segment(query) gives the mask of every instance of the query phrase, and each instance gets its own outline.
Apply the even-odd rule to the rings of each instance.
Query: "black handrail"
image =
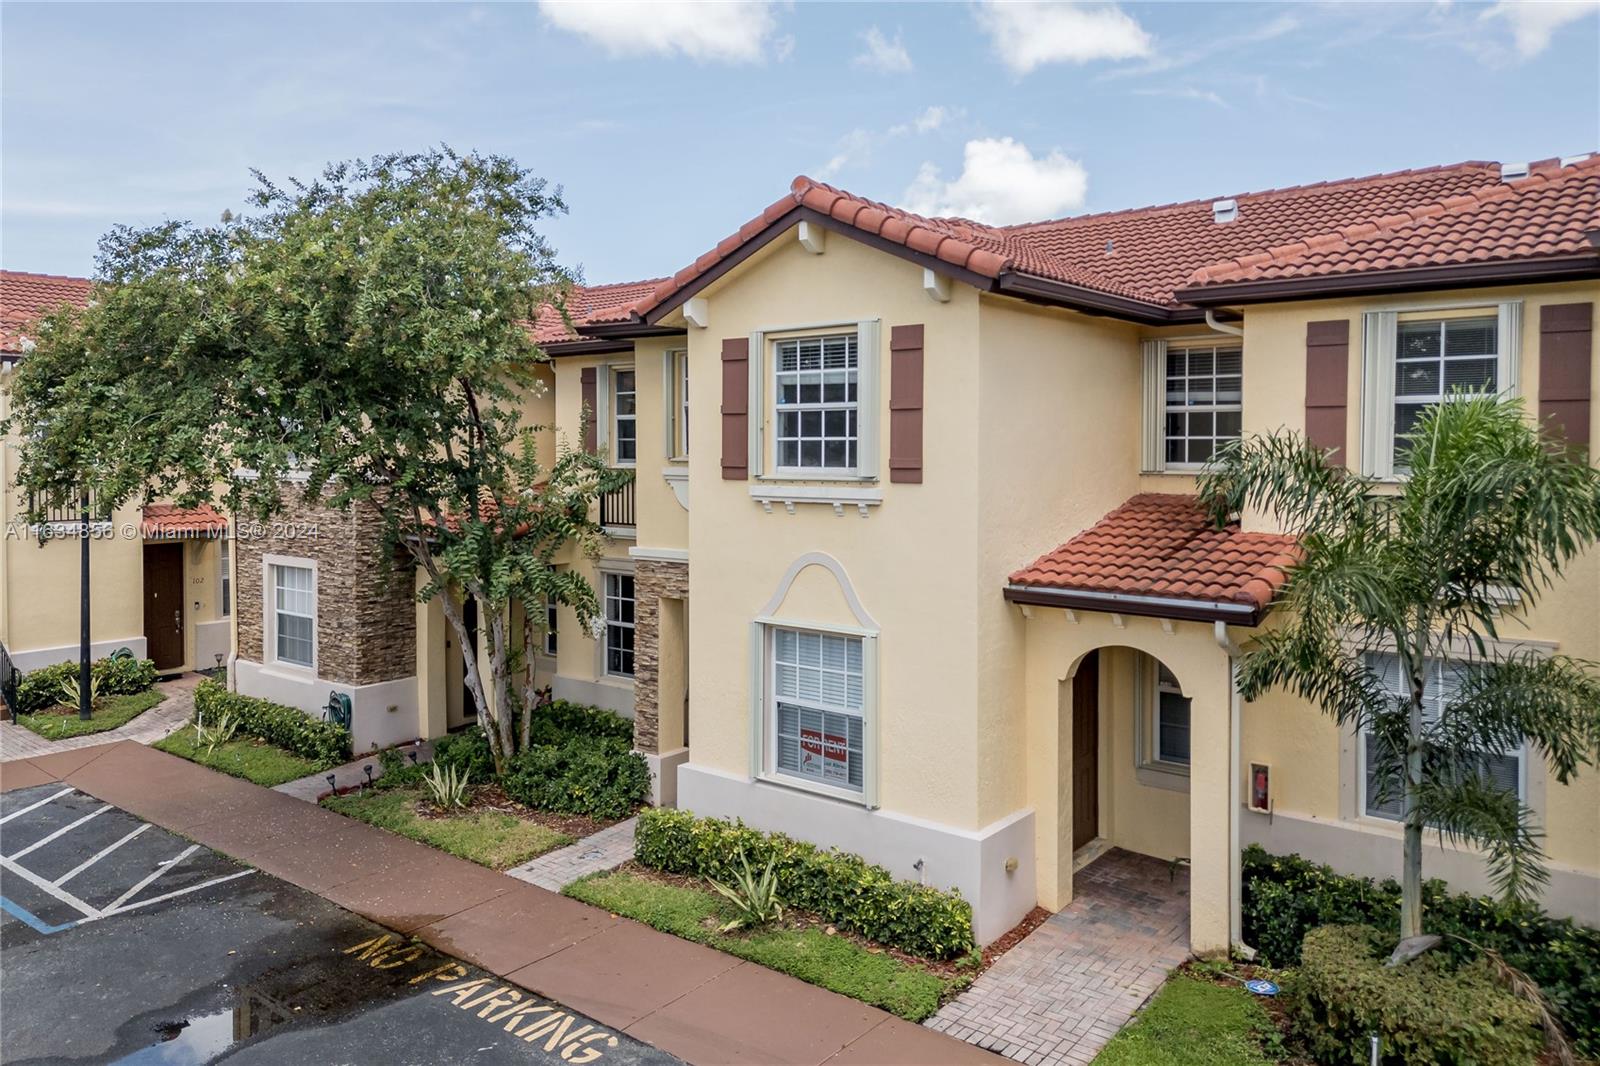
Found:
[[[4,644],[0,642],[0,696],[9,712],[13,723],[17,722],[18,694],[18,683],[22,673],[16,668],[10,655]]]

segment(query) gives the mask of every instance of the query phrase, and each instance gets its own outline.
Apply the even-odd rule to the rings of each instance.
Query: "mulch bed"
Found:
[[[558,813],[531,808],[512,799],[497,783],[469,786],[469,802],[465,808],[439,808],[424,796],[415,803],[415,813],[422,818],[444,820],[478,812],[507,814],[542,826],[578,840],[620,823],[635,813],[618,819],[599,819],[584,815]],[[336,794],[342,796],[358,793],[369,787],[376,789],[384,787],[380,778],[370,785],[364,782],[339,788]],[[319,800],[335,793],[322,793]]]

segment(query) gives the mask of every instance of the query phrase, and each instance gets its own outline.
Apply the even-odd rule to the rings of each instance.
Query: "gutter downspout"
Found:
[[[1243,328],[1218,321],[1215,317],[1215,312],[1211,309],[1206,309],[1204,313],[1204,320],[1207,326],[1215,331],[1236,336],[1243,337],[1244,333]]]
[[[1229,793],[1228,829],[1229,851],[1229,938],[1231,946],[1249,956],[1254,955],[1242,942],[1242,888],[1240,832],[1242,741],[1241,732],[1242,710],[1238,682],[1238,661],[1244,651],[1232,640],[1225,622],[1219,620],[1214,623],[1214,638],[1217,644],[1229,657],[1230,686]]]

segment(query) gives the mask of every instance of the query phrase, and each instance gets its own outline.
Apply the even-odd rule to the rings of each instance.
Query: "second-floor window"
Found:
[[[857,333],[781,340],[774,345],[776,437],[776,466],[785,471],[854,472],[859,462],[858,412],[859,356]]]
[[[667,352],[667,422],[669,429],[669,456],[679,460],[689,455],[689,406],[688,354],[685,350]]]
[[[1242,351],[1239,347],[1170,347],[1166,351],[1165,369],[1164,454],[1167,467],[1198,467],[1211,459],[1221,445],[1240,436],[1242,404]]]
[[[636,385],[635,372],[631,369],[613,371],[612,412],[612,434],[613,458],[618,466],[633,466],[637,460],[637,442]]]
[[[1398,322],[1397,326],[1394,379],[1393,445],[1396,464],[1404,464],[1405,439],[1426,407],[1465,394],[1498,391],[1498,318],[1492,316]]]

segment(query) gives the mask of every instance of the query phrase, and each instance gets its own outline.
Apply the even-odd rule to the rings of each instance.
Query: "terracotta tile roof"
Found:
[[[141,527],[143,537],[151,539],[173,539],[215,537],[224,534],[227,528],[227,519],[208,504],[193,508],[185,508],[170,504],[148,504],[143,507]]]
[[[1552,159],[1533,165],[1527,178],[1481,186],[1440,201],[1419,204],[1390,215],[1203,268],[1190,277],[1191,286],[1247,281],[1347,274],[1359,271],[1405,269],[1502,260],[1523,260],[1594,253],[1593,235],[1600,234],[1600,156],[1591,156],[1563,165]]]
[[[573,325],[580,326],[602,321],[627,321],[628,309],[652,292],[665,279],[651,279],[645,281],[574,287],[567,297],[566,308]],[[534,339],[541,344],[580,339],[554,307],[547,305],[541,309],[534,326]]]
[[[91,288],[90,279],[82,278],[0,270],[0,352],[10,356],[23,354],[23,342],[28,325],[38,317],[64,304],[87,306]]]
[[[1221,197],[998,228],[960,218],[927,218],[799,176],[790,191],[717,245],[633,304],[615,304],[593,320],[622,321],[640,318],[667,303],[789,213],[803,206],[868,234],[994,281],[1008,274],[1025,275],[1147,304],[1158,314],[1185,306],[1182,292],[1200,272],[1331,247],[1339,233],[1389,233],[1401,220],[1438,219],[1429,233],[1418,237],[1414,255],[1435,255],[1442,244],[1453,254],[1463,245],[1484,246],[1505,213],[1465,218],[1469,205],[1495,203],[1518,218],[1525,237],[1503,243],[1499,250],[1516,259],[1528,248],[1538,255],[1554,230],[1567,248],[1584,232],[1583,205],[1591,193],[1574,188],[1594,180],[1588,162],[1565,169],[1555,160],[1534,166],[1534,175],[1523,182],[1503,183],[1497,162],[1475,161],[1232,195],[1238,211],[1232,222],[1214,222],[1212,204]],[[1377,252],[1353,262],[1353,269],[1367,269],[1386,257]],[[1562,195],[1535,186],[1564,185]]]
[[[1285,580],[1285,569],[1297,559],[1295,538],[1283,535],[1241,532],[1236,523],[1217,530],[1196,496],[1175,494],[1143,494],[1134,496],[1087,530],[1010,576],[1010,584],[1038,589],[1117,594],[1240,606],[1262,611]]]

